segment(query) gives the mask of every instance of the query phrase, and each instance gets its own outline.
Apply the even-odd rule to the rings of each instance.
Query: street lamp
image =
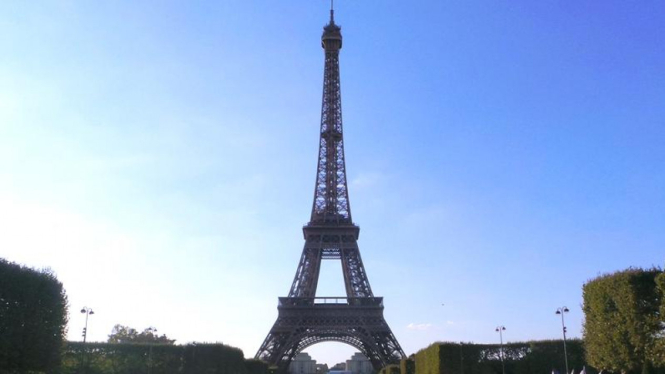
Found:
[[[87,351],[85,345],[87,338],[87,333],[88,319],[90,315],[94,314],[94,312],[91,308],[85,307],[83,307],[80,312],[86,315],[85,326],[83,329],[83,334],[82,332],[83,340],[83,358],[81,364],[82,368],[82,372],[85,372],[86,367]]]
[[[155,340],[157,329],[153,327],[149,327],[145,330],[151,334],[151,340],[153,340],[149,342],[149,359],[148,357],[149,365],[149,369],[148,373],[151,374],[152,372],[153,367],[152,354],[153,347]]]
[[[557,308],[556,313],[557,315],[561,315],[561,318],[563,337],[564,354],[565,362],[566,374],[568,374],[568,362],[567,358],[566,339],[566,334],[567,330],[565,324],[564,318],[564,314],[569,312],[569,309],[565,306],[561,306],[563,307]]]
[[[93,314],[94,314],[94,312],[91,308],[85,307],[83,307],[80,312],[86,315],[85,326],[83,329],[83,334],[82,332],[83,340],[84,345],[86,342],[87,337],[87,333],[88,317]]]
[[[502,373],[505,374],[505,369],[503,353],[503,345],[502,332],[506,330],[507,329],[503,326],[497,326],[495,330],[495,331],[499,333],[500,337],[500,356],[502,367]]]

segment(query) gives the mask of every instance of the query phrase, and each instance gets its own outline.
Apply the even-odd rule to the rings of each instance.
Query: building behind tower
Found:
[[[357,352],[350,359],[346,361],[346,370],[354,374],[373,374],[374,370],[370,360],[366,356],[359,352]]]

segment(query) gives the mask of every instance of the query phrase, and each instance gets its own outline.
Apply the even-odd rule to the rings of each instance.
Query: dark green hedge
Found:
[[[415,374],[501,374],[500,345],[486,344],[436,343],[418,352],[415,356]],[[552,340],[550,341],[535,341],[504,344],[504,361],[506,374],[549,374],[555,368],[563,374],[565,371],[563,345],[562,340]],[[569,368],[579,372],[585,364],[584,357],[583,345],[581,340],[568,340],[567,345]],[[598,372],[587,365],[586,369],[588,374],[593,374]]]
[[[409,358],[401,360],[400,363],[400,373],[403,374],[415,374],[416,372],[415,363],[415,359],[411,357],[409,357]]]
[[[380,370],[380,374],[400,374],[400,366],[395,364],[393,365],[389,365]]]
[[[185,347],[183,366],[183,374],[207,373],[226,374],[246,374],[246,369],[243,352],[239,349],[219,344],[190,344]]]
[[[665,368],[665,346],[663,332],[665,317],[661,313],[663,309],[665,286],[661,269],[628,269],[623,271],[603,275],[587,282],[583,288],[585,321],[584,326],[584,337],[589,362],[598,367],[613,371],[630,373],[647,372]]]
[[[268,374],[270,373],[269,366],[266,362],[260,360],[254,359],[246,359],[245,363],[247,370],[247,374]]]
[[[661,318],[665,325],[665,273],[661,273],[656,277],[656,281],[658,292],[657,297],[659,297],[661,302],[659,311]],[[661,334],[661,338],[657,340],[654,350],[654,360],[660,363],[661,366],[665,366],[665,338]]]
[[[194,343],[186,345],[154,344],[136,343],[93,343],[69,342],[65,347],[61,374],[78,374],[83,365],[87,374],[197,374],[201,373],[212,374],[264,374],[267,369],[267,365],[262,366],[260,362],[253,362],[245,361],[243,353],[240,349],[221,344]]]
[[[67,299],[62,285],[51,271],[45,270],[39,271],[0,259],[0,373],[19,373],[56,370],[60,363],[60,356],[67,319]]]

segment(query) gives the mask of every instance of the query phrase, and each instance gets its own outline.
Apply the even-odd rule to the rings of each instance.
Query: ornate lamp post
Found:
[[[83,339],[83,347],[84,353],[83,351],[82,368],[82,372],[85,372],[86,367],[87,355],[87,351],[85,345],[87,339],[87,335],[88,319],[90,315],[94,314],[94,312],[91,308],[85,307],[83,307],[80,312],[86,315],[85,326],[82,333]]]
[[[87,335],[87,331],[88,319],[90,315],[94,314],[94,312],[91,308],[85,307],[83,307],[80,312],[86,315],[85,326],[83,329],[83,333],[82,334],[83,338],[83,342],[84,344],[86,343]]]
[[[502,373],[505,374],[505,370],[503,350],[503,345],[502,332],[506,330],[507,329],[503,326],[497,326],[495,330],[495,331],[499,333],[500,337],[500,356],[502,367]]]
[[[568,368],[567,351],[566,346],[566,334],[567,330],[565,324],[564,318],[564,314],[569,312],[569,310],[566,306],[562,306],[556,310],[556,315],[561,315],[561,319],[563,336],[564,356],[565,360],[565,364],[566,374],[568,374],[569,373]]]

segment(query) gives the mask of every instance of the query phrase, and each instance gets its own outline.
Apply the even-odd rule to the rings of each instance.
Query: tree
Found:
[[[662,362],[657,359],[658,346],[662,341],[662,318],[660,313],[662,298],[656,286],[656,276],[662,276],[662,271],[658,269],[643,270],[630,268],[626,270],[600,276],[587,282],[583,287],[584,311],[585,315],[584,330],[584,339],[588,363],[598,368],[623,373],[648,371],[651,366],[662,366]]]
[[[51,270],[36,270],[0,259],[0,372],[52,371],[60,365],[60,352],[63,342],[67,319],[67,298],[63,287]]]
[[[157,335],[157,328],[149,327],[139,333],[136,329],[125,326],[124,325],[116,324],[113,328],[112,332],[109,336],[108,341],[110,343],[145,343],[160,344],[173,345],[176,339],[170,339],[165,335]]]

